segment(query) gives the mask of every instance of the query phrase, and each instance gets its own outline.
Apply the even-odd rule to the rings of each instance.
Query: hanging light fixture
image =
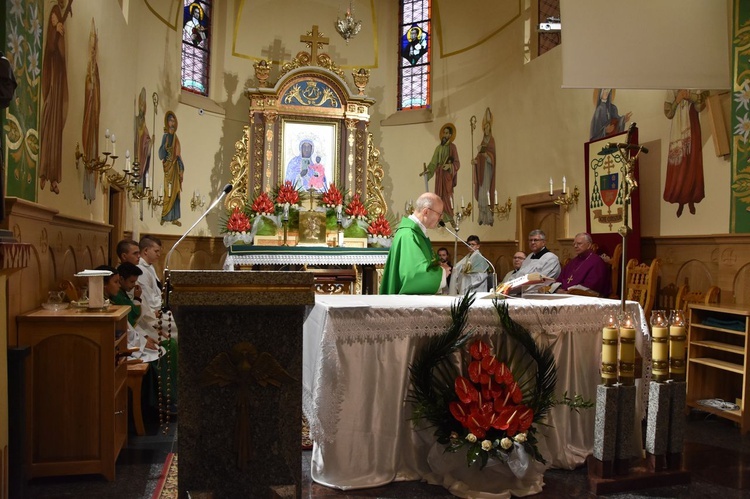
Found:
[[[354,19],[353,0],[349,0],[349,8],[347,9],[345,17],[342,19],[338,17],[335,23],[335,29],[346,42],[348,44],[349,39],[357,35],[361,28],[361,20]]]

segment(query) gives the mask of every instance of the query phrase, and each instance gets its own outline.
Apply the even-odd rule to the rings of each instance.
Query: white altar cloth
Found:
[[[311,476],[318,483],[343,489],[373,487],[399,480],[436,479],[427,463],[427,456],[434,441],[431,429],[414,430],[410,417],[408,366],[428,338],[443,332],[450,322],[450,307],[458,298],[449,296],[372,295],[368,296],[316,295],[316,304],[304,324],[303,357],[303,410],[310,424],[313,447]],[[557,398],[561,399],[564,392],[596,401],[596,386],[600,383],[599,366],[602,327],[605,314],[619,312],[620,302],[607,299],[560,295],[544,295],[533,299],[509,299],[510,318],[527,328],[539,343],[552,346],[558,369]],[[573,412],[564,405],[551,409],[547,421],[549,427],[539,426],[540,449],[551,467],[571,469],[582,464],[593,448],[595,410]],[[469,313],[469,326],[481,334],[498,335],[499,319],[490,299],[477,298]],[[641,334],[636,336],[636,348],[643,353],[648,336],[648,326],[639,303],[627,302],[628,310],[634,312]],[[636,437],[640,443],[640,425],[635,425]],[[639,420],[642,408],[636,407]]]

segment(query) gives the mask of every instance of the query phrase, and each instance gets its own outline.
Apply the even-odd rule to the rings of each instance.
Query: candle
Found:
[[[550,196],[554,195],[553,186],[553,180],[551,176],[549,179],[549,194]]]
[[[464,198],[465,197],[461,196],[461,208],[463,209],[465,207]]]
[[[105,131],[104,151],[105,152],[107,152],[107,149],[110,136],[110,130],[107,128]]]
[[[652,370],[655,380],[659,381],[666,378],[668,375],[668,336],[669,338],[668,329],[666,326],[658,326],[656,325],[652,327]]]
[[[283,221],[288,221],[289,215],[290,203],[288,202],[286,202],[283,207]]]
[[[488,190],[487,195],[487,199],[488,205],[491,205],[492,203],[490,198],[490,194]]]
[[[128,150],[126,150],[125,155],[125,171],[127,174],[130,170],[130,151]]]
[[[111,136],[112,150],[112,154],[113,156],[116,155],[116,137],[114,133]]]
[[[634,322],[632,318],[627,314],[620,324],[619,339],[619,378],[621,383],[628,385],[632,385],[634,381],[635,345],[635,330],[633,326]]]
[[[498,194],[496,189],[494,192],[494,204],[497,205],[498,203]]]
[[[669,372],[672,379],[684,379],[685,373],[685,345],[686,341],[685,327],[681,325],[672,325],[669,329],[669,355],[670,359],[669,366]]]
[[[567,177],[563,176],[562,181],[562,194],[566,194],[566,178]]]
[[[449,201],[451,210],[453,210],[454,204],[454,200],[452,195],[450,199],[449,197]]]
[[[602,382],[607,385],[615,384],[617,376],[617,344],[618,332],[615,326],[616,321],[614,316],[610,316],[610,320],[605,325],[602,331],[601,374]]]

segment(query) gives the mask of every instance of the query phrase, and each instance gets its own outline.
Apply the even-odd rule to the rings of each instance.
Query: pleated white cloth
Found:
[[[449,296],[335,296],[317,295],[315,306],[304,324],[303,357],[303,410],[309,422],[314,443],[311,476],[318,483],[342,489],[375,487],[395,481],[423,479],[444,485],[455,494],[465,497],[502,498],[512,490],[513,495],[527,495],[541,491],[543,466],[533,466],[523,480],[499,490],[503,480],[489,480],[489,470],[479,472],[460,470],[449,473],[439,464],[427,462],[434,441],[433,429],[415,429],[411,421],[411,404],[407,401],[409,386],[408,368],[416,353],[432,336],[442,333],[450,323],[450,307],[458,298]],[[539,344],[551,346],[558,368],[557,399],[565,392],[595,401],[599,375],[602,328],[606,314],[619,312],[620,301],[606,299],[560,295],[543,295],[536,298],[508,300],[511,318],[528,329]],[[540,449],[551,467],[570,469],[582,464],[593,448],[595,411],[591,409],[575,413],[563,405],[552,409],[546,421],[549,427],[539,426]],[[469,313],[469,327],[496,340],[501,334],[498,317],[490,299],[478,297]],[[651,365],[646,358],[649,329],[639,303],[627,302],[627,309],[635,314],[637,324],[636,347],[644,357],[644,366]],[[640,424],[635,424],[634,446],[640,443]],[[640,420],[643,408],[639,396],[635,419]],[[458,457],[465,469],[465,453],[447,457]]]

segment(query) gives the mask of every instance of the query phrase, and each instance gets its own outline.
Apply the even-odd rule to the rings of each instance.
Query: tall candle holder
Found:
[[[634,385],[635,349],[635,320],[632,313],[626,312],[621,314],[619,328],[618,375],[619,382],[624,385]]]
[[[652,311],[650,322],[652,334],[651,339],[652,363],[652,380],[659,382],[665,381],[669,378],[668,359],[668,338],[669,340],[668,326],[669,322],[664,311],[659,310]]]
[[[603,328],[602,335],[601,372],[602,384],[608,386],[614,385],[617,381],[617,359],[618,337],[618,322],[616,314],[608,314],[605,319],[605,323]]]
[[[283,235],[283,241],[282,246],[288,246],[288,229],[289,215],[290,203],[285,203],[283,207],[282,219]]]
[[[686,371],[685,367],[686,341],[686,322],[683,310],[673,310],[670,315],[669,338],[669,377],[674,380],[679,381],[684,381]]]

